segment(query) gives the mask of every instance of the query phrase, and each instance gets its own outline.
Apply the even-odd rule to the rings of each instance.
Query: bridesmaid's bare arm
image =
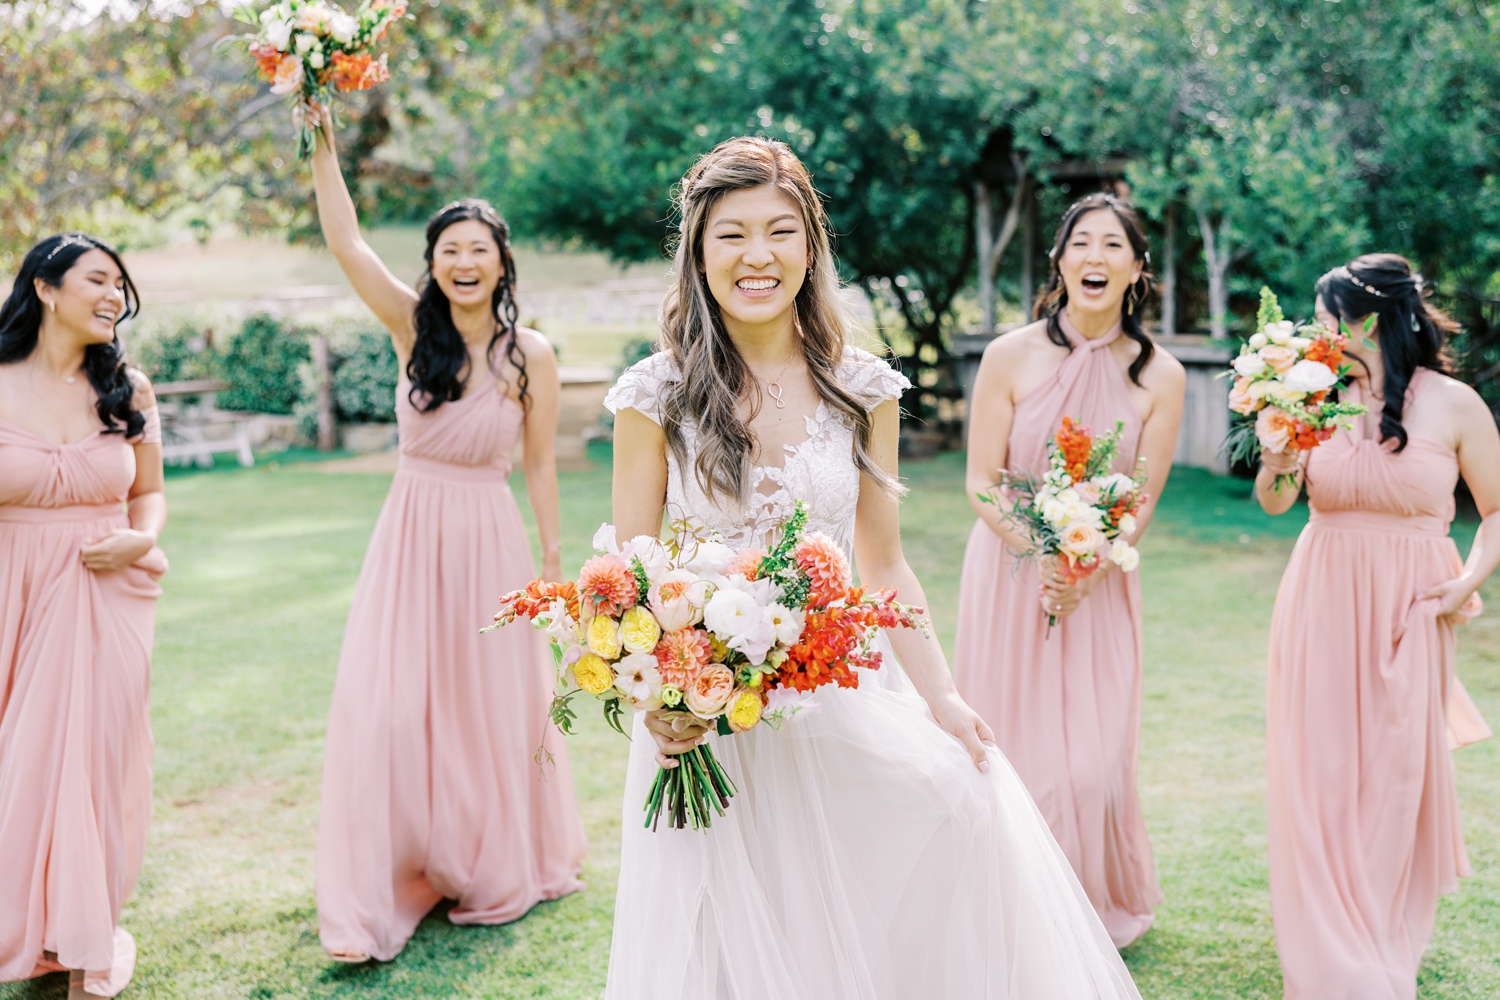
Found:
[[[1147,481],[1146,485],[1147,499],[1136,515],[1137,528],[1126,540],[1132,544],[1137,543],[1150,523],[1169,477],[1182,417],[1186,383],[1186,371],[1178,359],[1158,348],[1142,375],[1143,387],[1150,393],[1151,407],[1143,422],[1138,454],[1146,460]]]
[[[1482,519],[1461,574],[1454,579],[1431,589],[1424,595],[1441,599],[1441,615],[1455,615],[1500,564],[1500,435],[1493,416],[1479,395],[1472,388],[1452,380],[1445,380],[1449,420],[1455,440],[1460,473],[1468,485]]]
[[[930,628],[925,636],[916,630],[900,628],[886,633],[902,666],[930,708],[938,724],[963,743],[981,772],[989,770],[985,745],[995,739],[987,724],[959,697],[940,644]],[[862,585],[871,591],[887,587],[894,588],[904,603],[926,607],[927,601],[920,582],[905,559],[900,540],[899,501],[867,477],[861,476],[854,540],[855,559]],[[898,402],[890,399],[872,411],[874,426],[870,447],[872,459],[894,477],[898,472],[897,449],[899,426]]]
[[[331,115],[325,114],[312,158],[314,186],[321,227],[327,245],[358,295],[390,332],[401,369],[405,370],[415,339],[414,311],[418,297],[412,288],[394,276],[364,239],[360,231],[356,211],[338,165]]]
[[[1263,448],[1261,452],[1261,465],[1255,479],[1255,495],[1263,510],[1273,516],[1285,513],[1294,506],[1300,494],[1304,475],[1303,453],[1289,450],[1279,454]],[[1282,484],[1278,489],[1277,482],[1280,475],[1291,475],[1295,477],[1295,484]]]
[[[965,487],[969,503],[978,518],[1009,546],[1018,550],[1026,548],[1026,542],[1006,520],[1000,507],[980,500],[979,495],[988,494],[999,480],[1008,460],[1008,444],[1014,417],[1012,378],[1026,346],[1019,338],[1006,335],[993,340],[983,354],[971,396],[968,417],[967,455]]]
[[[87,568],[96,572],[114,572],[125,568],[147,554],[156,544],[167,518],[162,453],[160,442],[142,442],[133,445],[136,463],[136,475],[128,494],[129,528],[120,528],[101,538],[92,540],[81,548],[81,560]],[[131,405],[139,412],[157,404],[147,377],[132,369],[129,374],[135,390]]]
[[[559,495],[555,455],[555,445],[560,399],[560,384],[555,355],[549,342],[538,331],[517,329],[518,342],[525,360],[527,379],[527,399],[524,429],[524,469],[527,487],[542,549],[542,577],[553,581],[561,581]]]

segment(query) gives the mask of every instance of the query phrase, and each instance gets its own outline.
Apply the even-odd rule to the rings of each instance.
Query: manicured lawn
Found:
[[[159,611],[153,694],[157,802],[144,874],[122,920],[141,944],[140,966],[129,996],[153,998],[262,997],[597,998],[603,989],[615,886],[625,742],[591,717],[570,748],[591,844],[587,892],[539,907],[521,921],[499,928],[456,928],[434,915],[394,963],[353,968],[327,963],[317,942],[312,874],[323,730],[343,624],[363,551],[390,479],[379,475],[319,473],[311,464],[173,477],[168,486],[173,518],[164,544],[174,564]],[[1275,588],[1303,514],[1268,519],[1249,501],[1247,484],[1184,470],[1175,475],[1143,554],[1147,662],[1141,790],[1166,898],[1154,929],[1125,955],[1145,997],[1278,997],[1280,985],[1267,899],[1263,794],[1263,681],[1265,641]],[[1500,747],[1492,740],[1456,754],[1473,877],[1443,903],[1418,995],[1431,998],[1500,996]],[[905,513],[908,556],[925,582],[940,636],[951,646],[959,566],[972,519],[963,496],[961,455],[907,467],[913,491]],[[564,475],[565,566],[580,562],[594,528],[608,517],[608,449],[595,449],[600,470]],[[1488,719],[1500,722],[1500,614],[1493,613],[1461,631],[1459,672]],[[0,986],[0,998],[63,997],[66,982],[55,976],[26,985]],[[1500,586],[1485,591],[1492,608],[1500,607]]]

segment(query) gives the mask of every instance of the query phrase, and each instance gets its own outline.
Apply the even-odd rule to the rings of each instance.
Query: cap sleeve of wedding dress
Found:
[[[872,409],[889,399],[899,399],[913,385],[904,375],[892,368],[887,361],[859,348],[845,347],[837,372],[841,384],[855,396],[864,400],[867,409]]]
[[[628,368],[609,391],[604,402],[605,407],[616,414],[622,409],[635,409],[658,424],[662,423],[661,406],[665,388],[668,383],[679,381],[681,377],[678,367],[665,352],[658,352]]]

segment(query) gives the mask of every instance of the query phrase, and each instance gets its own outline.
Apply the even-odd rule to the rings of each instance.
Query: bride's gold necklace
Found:
[[[777,409],[784,409],[786,404],[783,399],[784,390],[780,380],[784,377],[796,355],[795,350],[788,358],[782,369],[774,379],[765,385],[766,392],[774,402]]]

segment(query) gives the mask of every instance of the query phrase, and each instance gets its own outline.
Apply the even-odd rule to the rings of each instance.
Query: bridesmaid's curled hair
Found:
[[[506,358],[518,371],[519,398],[524,408],[528,402],[528,381],[523,354],[517,341],[518,310],[515,298],[516,270],[511,250],[509,226],[487,202],[477,199],[464,199],[445,205],[427,222],[424,258],[427,268],[417,285],[419,298],[414,311],[415,339],[406,374],[411,384],[408,398],[419,411],[432,412],[445,402],[462,399],[470,372],[471,360],[467,343],[453,322],[450,302],[432,276],[432,264],[439,239],[452,224],[475,220],[489,228],[498,250],[503,271],[492,294],[492,308],[497,323],[485,354],[493,370],[495,349],[503,339],[506,343]]]
[[[37,281],[53,288],[60,288],[65,276],[84,254],[96,249],[108,255],[120,270],[124,285],[125,309],[116,319],[116,325],[134,316],[139,310],[139,295],[116,249],[81,231],[50,236],[34,245],[26,255],[6,301],[0,308],[0,364],[18,363],[30,357],[38,345],[44,307],[35,287]],[[143,432],[145,417],[131,405],[136,390],[129,376],[123,346],[117,332],[111,342],[91,344],[85,348],[83,369],[96,395],[96,411],[107,433],[122,433],[131,438]]]
[[[1140,351],[1127,370],[1131,381],[1140,386],[1140,375],[1154,354],[1154,343],[1142,327],[1139,319],[1154,287],[1154,280],[1149,271],[1149,245],[1137,213],[1128,203],[1112,195],[1100,192],[1083,197],[1066,210],[1059,225],[1053,247],[1049,253],[1050,263],[1048,281],[1034,308],[1034,319],[1045,319],[1048,339],[1059,346],[1073,349],[1057,318],[1068,303],[1067,291],[1060,272],[1060,263],[1064,249],[1079,219],[1089,212],[1106,208],[1115,214],[1126,234],[1136,260],[1143,265],[1140,277],[1127,291],[1122,307],[1121,324],[1123,334],[1140,345]]]
[[[1383,393],[1384,402],[1380,428],[1382,440],[1395,440],[1398,453],[1409,441],[1402,421],[1406,392],[1417,367],[1445,371],[1444,351],[1446,336],[1460,329],[1457,323],[1427,301],[1428,290],[1406,257],[1388,253],[1365,254],[1324,274],[1316,283],[1316,292],[1331,313],[1348,324],[1357,339],[1360,335],[1355,322],[1374,314],[1384,369]]]

